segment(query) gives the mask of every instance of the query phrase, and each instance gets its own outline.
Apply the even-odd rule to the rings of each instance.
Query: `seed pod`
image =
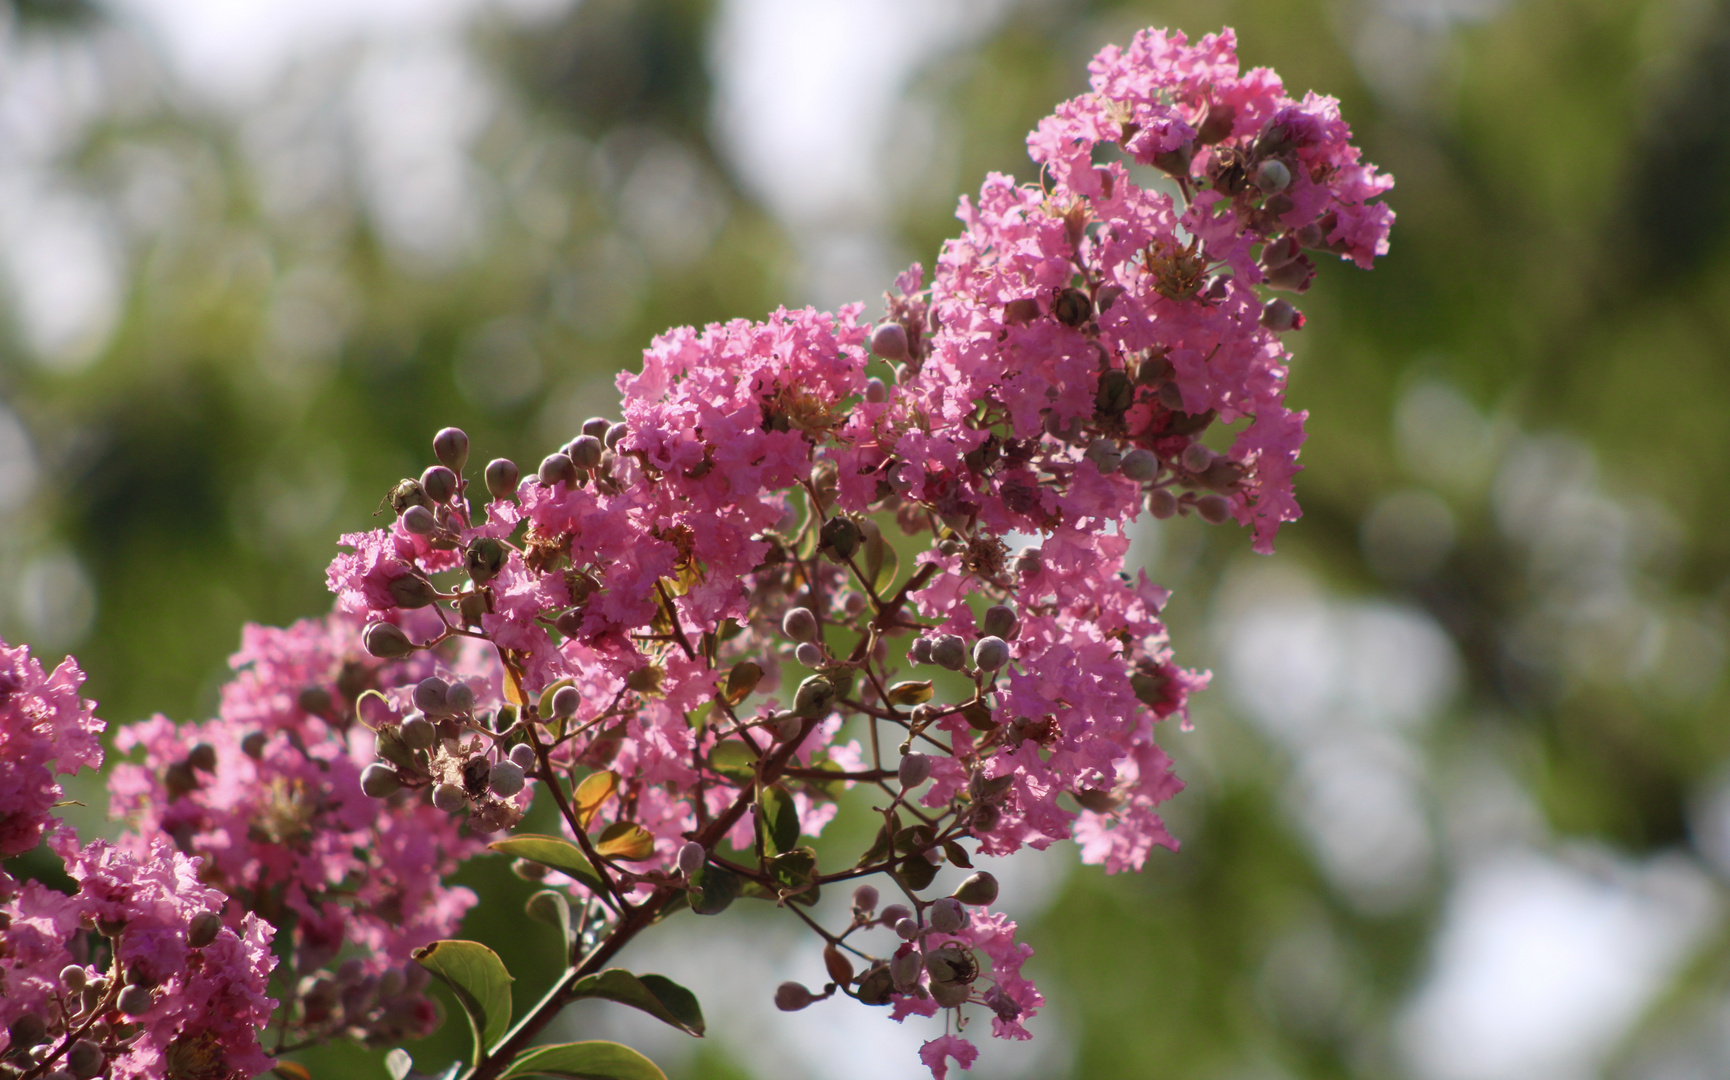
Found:
[[[801,643],[816,641],[820,631],[818,622],[814,613],[809,607],[799,606],[791,609],[783,616],[782,631],[790,640]]]
[[[394,769],[387,764],[377,762],[367,765],[361,776],[361,785],[363,792],[370,797],[380,799],[388,797],[401,789],[401,783]]]
[[[1139,483],[1153,480],[1159,472],[1160,464],[1157,455],[1145,448],[1135,448],[1122,456],[1119,463],[1119,473],[1126,478]]]
[[[995,901],[999,892],[999,885],[994,876],[988,872],[978,871],[966,878],[951,896],[962,904],[977,906],[985,906]]]
[[[578,477],[577,468],[573,460],[565,454],[561,452],[552,454],[544,458],[538,469],[538,477],[543,486],[552,487],[562,483],[569,487],[575,487]]]
[[[1256,168],[1253,180],[1258,189],[1265,195],[1273,195],[1285,190],[1290,184],[1292,178],[1289,168],[1282,162],[1276,159],[1262,161]]]
[[[403,743],[411,749],[422,750],[430,749],[438,739],[437,727],[423,715],[412,714],[399,724],[398,733]]]
[[[467,797],[462,787],[454,784],[440,783],[433,788],[432,801],[435,808],[447,813],[454,813],[467,807]]]
[[[902,920],[912,918],[912,911],[905,905],[897,903],[884,907],[878,921],[880,925],[896,928]]]
[[[478,798],[488,790],[490,774],[492,766],[486,757],[477,755],[464,761],[462,767],[462,785],[466,794],[471,798]]]
[[[507,550],[498,540],[488,537],[477,537],[471,540],[465,552],[464,568],[475,585],[480,586],[490,582],[502,569],[507,557]]]
[[[917,787],[928,779],[931,771],[932,763],[928,755],[917,752],[911,752],[902,757],[898,765],[897,775],[903,789],[907,790]]]
[[[966,663],[966,650],[964,640],[955,634],[942,634],[934,640],[931,651],[932,661],[938,665],[953,671],[959,671]]]
[[[981,671],[996,671],[1007,663],[1010,657],[1009,647],[1002,639],[994,636],[987,636],[980,639],[975,645],[973,652],[974,665]]]
[[[600,438],[590,434],[584,434],[571,442],[566,448],[566,453],[577,469],[591,470],[599,465],[604,448]]]
[[[1230,136],[1234,127],[1235,109],[1231,104],[1218,103],[1211,106],[1197,132],[1197,140],[1204,145],[1212,145],[1222,141]]]
[[[200,949],[210,944],[215,940],[223,925],[222,917],[217,912],[207,911],[194,916],[189,922],[187,943],[191,948]]]
[[[552,704],[552,711],[554,716],[563,719],[573,718],[578,712],[581,702],[580,692],[573,686],[564,686],[554,693]]]
[[[526,774],[532,772],[537,764],[535,753],[533,747],[526,743],[520,743],[511,749],[509,757],[512,762]]]
[[[121,1012],[129,1016],[141,1016],[150,1010],[154,1003],[154,997],[149,989],[138,985],[129,985],[120,992],[117,1004]]]
[[[899,953],[890,960],[890,972],[897,989],[907,993],[918,985],[920,976],[924,969],[924,956],[916,949],[910,949],[903,953]]]
[[[425,507],[416,505],[408,507],[401,516],[401,524],[406,531],[412,534],[424,536],[430,535],[437,530],[437,522],[432,512]]]
[[[88,978],[88,972],[82,965],[72,964],[63,968],[59,974],[59,981],[69,992],[75,994],[81,992],[87,984]]]
[[[894,990],[893,980],[888,964],[878,961],[859,980],[856,995],[859,1002],[866,1005],[879,1006],[889,1004]]]
[[[72,1045],[67,1054],[66,1063],[69,1074],[77,1080],[90,1080],[100,1073],[106,1061],[105,1055],[99,1044],[89,1039],[80,1039]]]
[[[515,795],[522,791],[525,785],[524,770],[512,760],[504,760],[491,765],[488,782],[491,791],[496,795],[507,798]]]
[[[851,961],[831,942],[825,946],[823,953],[824,964],[831,981],[841,986],[849,985],[853,981],[854,971]]]
[[[198,743],[189,751],[186,761],[193,768],[206,773],[215,773],[218,762],[216,749],[208,743]]]
[[[1112,416],[1124,413],[1134,404],[1135,394],[1134,387],[1125,371],[1114,369],[1101,373],[1096,393],[1095,406],[1101,415]]]
[[[854,910],[862,915],[869,916],[875,909],[881,897],[877,888],[868,884],[863,884],[855,889],[852,899],[852,905]]]
[[[34,1012],[26,1012],[15,1019],[8,1027],[11,1044],[18,1047],[32,1047],[43,1041],[47,1034],[47,1024],[44,1017]]]
[[[379,659],[398,659],[408,655],[414,651],[413,644],[404,632],[394,624],[387,622],[374,622],[367,626],[362,637],[364,647],[369,654]]]
[[[950,983],[933,980],[930,987],[931,996],[941,1006],[947,1008],[958,1007],[965,1004],[970,1000],[971,993],[968,983]]]
[[[429,716],[442,716],[448,714],[447,695],[450,686],[442,679],[432,675],[418,683],[413,692],[413,704]]]
[[[844,517],[834,517],[825,522],[820,531],[820,543],[822,547],[833,551],[838,558],[843,559],[851,557],[858,549],[861,537],[858,527],[850,520]]]
[[[864,397],[867,403],[880,404],[887,402],[888,398],[888,391],[886,383],[880,378],[872,377],[866,381]]]
[[[515,495],[520,479],[520,473],[516,464],[508,458],[498,458],[491,461],[486,467],[484,475],[486,485],[490,494],[497,500],[509,499]]]
[[[980,626],[982,634],[1007,640],[1013,639],[1018,634],[1018,619],[1013,608],[1003,604],[996,604],[987,608],[981,617]]]
[[[1088,321],[1092,314],[1092,302],[1086,293],[1076,288],[1064,288],[1056,297],[1053,307],[1053,315],[1066,326],[1079,327]]]
[[[807,677],[796,690],[792,713],[801,718],[816,718],[827,714],[833,705],[837,695],[833,684],[825,677],[818,675]]]
[[[695,841],[689,841],[680,848],[677,858],[677,865],[680,872],[689,877],[697,873],[705,864],[707,857],[707,853],[703,845]]]
[[[441,465],[433,465],[425,470],[420,481],[422,488],[435,503],[445,504],[456,494],[458,483],[457,475],[451,470]]]
[[[1301,315],[1290,302],[1282,298],[1276,298],[1265,305],[1259,319],[1260,325],[1275,332],[1280,333],[1301,327],[1303,320]]]
[[[874,327],[870,340],[870,350],[876,355],[892,362],[899,362],[909,358],[909,340],[905,327],[898,322],[886,321]]]
[[[978,976],[978,964],[971,950],[958,944],[948,944],[927,953],[925,966],[934,983],[955,983],[964,984],[972,982]],[[939,900],[932,905],[934,909],[945,901]],[[960,907],[956,905],[955,911],[960,912]]]
[[[406,609],[419,609],[433,604],[437,599],[436,591],[430,583],[411,573],[390,580],[387,589],[396,606]]]
[[[476,703],[475,693],[469,683],[458,681],[449,686],[445,696],[445,704],[448,711],[451,715],[465,715],[471,713]]]
[[[965,923],[966,915],[959,901],[951,897],[945,897],[934,901],[928,911],[928,919],[933,929],[942,933],[954,933],[960,930]]]
[[[774,995],[775,1006],[782,1011],[799,1011],[810,1005],[816,998],[804,985],[793,981],[787,981],[779,985]]]
[[[629,432],[628,424],[622,422],[611,424],[603,436],[603,442],[607,449],[616,451],[619,445]]]
[[[824,662],[824,653],[820,646],[812,642],[806,642],[799,644],[795,650],[795,659],[802,665],[809,668],[816,668],[822,666]]]
[[[1218,495],[1207,495],[1197,500],[1195,505],[1198,515],[1209,524],[1217,525],[1222,524],[1231,518],[1230,506],[1225,497]]]
[[[922,637],[915,640],[909,650],[909,658],[915,664],[929,664],[933,662],[932,657],[933,641],[928,638]]]
[[[1168,488],[1156,488],[1149,492],[1146,502],[1149,514],[1157,520],[1168,520],[1178,512],[1179,503],[1176,497]]]

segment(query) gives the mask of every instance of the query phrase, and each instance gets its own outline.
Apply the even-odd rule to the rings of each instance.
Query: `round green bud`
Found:
[[[568,487],[575,486],[578,478],[577,468],[573,460],[567,455],[561,452],[548,455],[541,463],[538,470],[538,477],[543,486],[552,487],[564,482]]]
[[[71,964],[63,968],[59,974],[59,980],[66,990],[72,993],[80,993],[88,983],[88,973],[86,968],[77,964]]]
[[[1192,442],[1181,454],[1180,461],[1184,469],[1192,473],[1204,473],[1213,462],[1215,455],[1210,449],[1198,442]]]
[[[370,797],[380,799],[385,798],[399,791],[402,785],[393,767],[380,762],[374,762],[364,769],[361,776],[361,786],[364,794]]]
[[[412,749],[421,750],[431,749],[438,737],[436,724],[421,715],[411,715],[399,725],[399,735],[405,745]]]
[[[505,760],[492,764],[488,781],[491,792],[501,797],[511,797],[522,791],[525,785],[524,770],[511,760]]]
[[[573,718],[577,713],[581,703],[580,693],[575,686],[566,686],[561,688],[553,695],[552,710],[555,717],[566,719]]]
[[[200,949],[212,943],[216,938],[223,926],[223,920],[218,912],[206,911],[194,916],[189,922],[187,943],[191,948]]]
[[[460,472],[466,463],[469,450],[469,439],[464,431],[455,427],[447,427],[440,430],[433,439],[433,449],[436,460],[453,471]]]
[[[44,1017],[35,1012],[26,1012],[15,1019],[8,1028],[11,1044],[17,1047],[32,1047],[43,1041],[47,1035],[47,1023]]]
[[[708,856],[702,844],[695,841],[689,841],[680,848],[677,858],[677,865],[680,872],[689,877],[698,872],[704,865]]]
[[[105,1054],[98,1043],[89,1039],[79,1039],[69,1049],[66,1060],[67,1070],[76,1080],[90,1080],[100,1073],[106,1061]]]
[[[964,1005],[970,1000],[971,992],[968,984],[957,982],[941,982],[933,980],[930,987],[931,997],[943,1008],[952,1008]]]
[[[571,442],[564,450],[577,469],[591,470],[600,464],[604,448],[600,437],[589,434],[584,434]]]
[[[124,988],[120,993],[117,1004],[121,1012],[129,1016],[140,1016],[148,1012],[154,1003],[154,997],[149,989],[138,985],[131,985]]]
[[[1254,176],[1254,182],[1264,195],[1273,195],[1284,190],[1290,185],[1292,177],[1289,168],[1282,162],[1276,159],[1262,161],[1257,167]]]
[[[1127,290],[1124,286],[1114,283],[1102,286],[1098,291],[1097,298],[1097,309],[1102,313],[1108,311]]]
[[[912,752],[901,757],[897,772],[900,783],[904,790],[909,790],[917,787],[928,779],[932,766],[931,758],[924,753]]]
[[[458,482],[457,474],[443,465],[435,465],[429,467],[424,471],[420,482],[424,491],[436,503],[447,503],[456,493]]]
[[[476,695],[467,682],[458,681],[450,685],[445,696],[445,704],[448,711],[451,715],[466,715],[472,711],[476,703]]]
[[[820,717],[828,713],[836,700],[836,689],[826,677],[815,675],[807,678],[801,683],[796,692],[793,707],[794,716],[805,718],[813,718]]]
[[[1014,638],[1018,631],[1018,619],[1013,608],[1002,604],[996,604],[987,608],[983,614],[980,623],[980,630],[983,635],[1009,640]]]
[[[484,475],[486,487],[494,499],[501,500],[514,497],[520,480],[520,473],[516,464],[508,458],[498,458],[491,461],[486,467]]]
[[[863,915],[869,916],[875,909],[880,899],[879,889],[866,883],[855,889],[852,899],[853,909]]]
[[[461,786],[449,783],[439,783],[433,788],[432,801],[436,809],[448,813],[454,813],[467,807],[467,796]]]
[[[809,668],[817,668],[823,665],[825,659],[823,649],[814,642],[802,642],[795,648],[795,657],[798,663]]]
[[[1225,497],[1218,495],[1208,495],[1197,500],[1195,505],[1198,515],[1209,524],[1217,525],[1222,524],[1231,518],[1230,504]]]
[[[622,422],[611,424],[603,436],[603,441],[607,449],[616,451],[619,445],[629,432],[628,424]]]
[[[1177,497],[1167,488],[1156,488],[1149,492],[1146,502],[1149,514],[1157,520],[1167,520],[1171,518],[1178,512],[1179,506]]]
[[[1143,448],[1135,448],[1124,454],[1119,461],[1119,473],[1126,478],[1139,483],[1153,480],[1158,474],[1160,467],[1159,458],[1152,452]]]
[[[509,756],[511,761],[526,774],[533,771],[537,764],[534,748],[526,743],[520,743],[512,748]]]
[[[1276,298],[1265,305],[1259,320],[1261,326],[1277,333],[1283,333],[1301,325],[1301,317],[1294,305],[1282,298]]]
[[[1026,548],[1016,558],[1015,567],[1017,574],[1023,576],[1032,576],[1041,572],[1042,568],[1041,553],[1039,549],[1033,548]]]
[[[581,433],[586,436],[591,436],[602,440],[612,425],[612,421],[604,417],[590,417],[582,426]]]
[[[866,382],[864,395],[866,403],[879,404],[887,403],[888,393],[887,385],[880,377],[871,377]]]
[[[1002,639],[994,636],[987,636],[980,639],[975,645],[973,652],[974,666],[983,671],[996,671],[1007,663],[1010,657],[1009,647]]]
[[[268,742],[268,737],[266,733],[261,731],[255,731],[247,734],[241,741],[241,750],[249,757],[255,760],[261,759]]]
[[[905,327],[898,322],[887,321],[877,325],[872,332],[869,345],[873,354],[895,363],[909,358],[909,339]]]
[[[469,577],[477,586],[485,584],[493,579],[503,567],[507,557],[507,549],[497,540],[490,537],[477,537],[471,540],[465,552],[464,565]]]
[[[998,882],[992,874],[984,871],[978,871],[966,878],[952,895],[959,903],[975,906],[985,906],[995,901],[999,892]]]
[[[957,672],[966,664],[966,650],[964,641],[958,636],[953,634],[943,634],[935,639],[932,646],[932,661],[938,665]]]
[[[844,559],[851,557],[858,549],[860,544],[860,530],[852,521],[844,517],[834,517],[825,522],[820,531],[820,546],[834,551],[837,557]]]
[[[429,716],[442,716],[448,713],[447,698],[449,686],[444,680],[436,676],[430,676],[417,684],[413,692],[413,702],[415,706]]]
[[[397,659],[410,655],[414,650],[413,644],[400,627],[388,622],[375,622],[368,625],[363,634],[363,645],[369,654],[379,659]]]
[[[1094,465],[1101,475],[1110,475],[1118,471],[1122,455],[1116,445],[1109,439],[1095,439],[1088,447],[1083,456]]]
[[[905,905],[897,903],[884,907],[878,921],[880,925],[896,928],[902,920],[911,919],[913,912]]]
[[[916,920],[910,916],[901,919],[894,923],[893,928],[894,932],[904,940],[911,941],[917,938],[920,933],[920,927]]]
[[[820,633],[819,624],[813,611],[809,607],[799,606],[791,609],[783,616],[782,631],[792,641],[800,643],[814,642]]]
[[[965,924],[966,916],[960,902],[952,897],[944,897],[933,902],[927,912],[928,919],[933,929],[941,933],[955,933]]]
[[[297,705],[304,712],[310,715],[328,717],[332,714],[334,707],[334,700],[329,690],[325,687],[317,685],[309,685],[301,689],[297,695]]]
[[[893,957],[890,962],[890,971],[896,987],[904,991],[910,991],[917,985],[924,966],[924,959],[922,954],[916,950],[910,950]]]
[[[1093,313],[1092,302],[1086,293],[1077,288],[1064,288],[1057,296],[1053,306],[1053,315],[1066,326],[1079,327],[1088,321]]]
[[[407,508],[401,516],[402,527],[409,533],[423,536],[430,535],[437,530],[437,521],[432,512],[423,506],[415,505]]]
[[[930,638],[921,637],[914,641],[909,650],[909,659],[915,664],[929,664],[933,662],[932,655],[933,643]]]
[[[419,609],[433,604],[437,599],[436,590],[429,582],[411,573],[390,580],[387,589],[396,606],[406,609]]]
[[[206,773],[215,773],[218,761],[216,749],[208,743],[200,743],[192,747],[187,756],[187,763],[193,768]]]

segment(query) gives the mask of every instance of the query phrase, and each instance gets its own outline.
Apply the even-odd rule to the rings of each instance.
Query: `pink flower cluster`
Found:
[[[36,848],[46,828],[59,821],[52,810],[63,793],[53,774],[72,774],[84,767],[99,768],[103,756],[98,738],[105,725],[93,715],[94,705],[78,696],[85,676],[69,656],[49,675],[25,647],[12,648],[0,643],[0,859],[18,855]],[[7,877],[0,869],[0,896],[6,892]]]

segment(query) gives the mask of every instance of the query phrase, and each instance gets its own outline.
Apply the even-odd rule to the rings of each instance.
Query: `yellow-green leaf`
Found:
[[[738,705],[753,691],[763,675],[761,666],[751,661],[741,661],[734,665],[729,672],[722,696],[724,701],[730,706]]]
[[[598,874],[581,850],[573,843],[561,837],[541,834],[520,834],[489,844],[491,850],[538,863],[560,871],[578,880],[597,893],[604,892],[604,886]]]
[[[573,795],[574,808],[581,826],[586,830],[604,804],[615,795],[619,787],[620,778],[617,773],[610,771],[600,771],[587,776],[576,788]]]
[[[887,695],[890,702],[898,706],[908,706],[922,704],[930,700],[934,695],[933,682],[928,681],[906,681],[894,684],[888,690]]]
[[[654,852],[654,838],[649,832],[633,822],[621,821],[606,827],[594,847],[598,854],[609,857],[635,861],[649,858]]]
[[[499,1080],[516,1080],[521,1077],[538,1076],[556,1077],[565,1080],[666,1080],[665,1074],[642,1054],[621,1044],[599,1040],[539,1047],[526,1051],[515,1059],[501,1076]]]

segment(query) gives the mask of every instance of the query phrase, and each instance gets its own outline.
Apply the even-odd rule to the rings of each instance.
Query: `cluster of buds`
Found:
[[[522,817],[527,774],[535,768],[533,749],[522,742],[510,747],[509,740],[519,733],[518,709],[507,705],[494,712],[475,712],[476,694],[471,684],[458,678],[449,682],[434,674],[416,684],[411,694],[414,710],[397,720],[388,712],[377,728],[377,750],[381,760],[368,765],[361,775],[361,789],[372,798],[387,799],[404,790],[429,789],[431,805],[448,814],[464,814],[468,828],[477,833],[491,833],[514,826]]]

